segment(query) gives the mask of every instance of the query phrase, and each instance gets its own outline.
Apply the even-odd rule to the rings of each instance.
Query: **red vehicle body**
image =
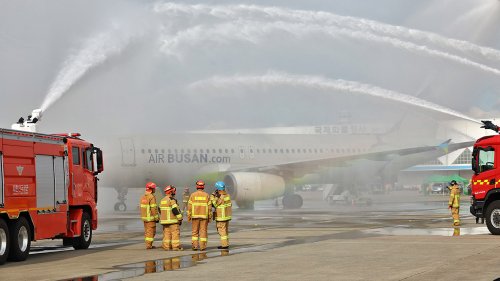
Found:
[[[491,233],[496,235],[500,235],[500,135],[493,135],[484,137],[477,140],[474,146],[472,157],[472,168],[474,172],[471,182],[471,188],[472,192],[470,212],[478,219],[485,219],[488,228]]]
[[[4,263],[7,259],[17,261],[25,260],[29,253],[31,242],[36,240],[62,238],[65,245],[71,245],[76,249],[87,249],[91,243],[92,233],[97,227],[97,174],[103,171],[102,152],[90,143],[79,138],[79,134],[67,135],[50,135],[3,129],[0,129],[0,264]]]

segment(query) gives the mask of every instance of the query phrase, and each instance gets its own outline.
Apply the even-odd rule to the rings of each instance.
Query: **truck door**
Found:
[[[73,198],[77,197],[81,197],[83,193],[83,184],[84,180],[83,175],[83,150],[79,145],[74,144],[71,149],[71,153],[72,169],[70,176],[72,181],[72,186],[70,187],[72,191],[72,196]]]
[[[496,168],[497,164],[495,160],[495,149],[491,146],[486,147],[477,147],[474,149],[472,163],[473,169],[476,174],[472,183],[474,186],[474,195],[477,199],[481,199],[485,197],[487,192],[492,188],[499,186],[498,181],[499,183],[500,178],[496,177],[497,173]]]

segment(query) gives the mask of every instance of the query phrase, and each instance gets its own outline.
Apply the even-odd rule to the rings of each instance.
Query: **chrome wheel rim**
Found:
[[[21,226],[18,233],[18,245],[21,252],[25,252],[27,250],[28,244],[28,239],[29,237],[27,228],[25,226]]]
[[[500,209],[496,209],[491,213],[490,220],[492,225],[496,228],[500,228]]]
[[[90,239],[91,235],[91,231],[90,224],[88,220],[85,220],[83,227],[83,236],[85,241],[88,242]]]
[[[7,248],[7,234],[5,230],[6,229],[0,229],[0,256],[4,256],[6,252]]]

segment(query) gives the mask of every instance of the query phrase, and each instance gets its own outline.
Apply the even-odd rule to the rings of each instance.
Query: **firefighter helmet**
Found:
[[[196,188],[199,189],[204,189],[205,185],[204,181],[200,180],[199,179],[196,183]]]
[[[216,182],[214,186],[216,189],[217,190],[225,190],[225,183],[223,181],[220,181]]]
[[[146,185],[146,191],[151,190],[155,190],[156,188],[156,184],[153,182],[148,182]]]
[[[165,187],[164,190],[165,194],[174,194],[176,193],[176,189],[175,186],[171,185],[169,185]]]
[[[449,184],[452,186],[457,185],[457,182],[454,180],[452,180],[452,182],[451,180]]]
[[[184,189],[185,192],[188,192],[189,190],[188,186],[187,188],[186,186]]]

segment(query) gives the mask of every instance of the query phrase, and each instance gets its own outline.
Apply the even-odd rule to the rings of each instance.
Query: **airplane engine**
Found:
[[[285,191],[285,182],[282,177],[271,174],[246,172],[228,173],[224,178],[224,181],[228,192],[240,208],[252,209],[253,207],[254,201],[259,200],[272,199],[283,195]]]

